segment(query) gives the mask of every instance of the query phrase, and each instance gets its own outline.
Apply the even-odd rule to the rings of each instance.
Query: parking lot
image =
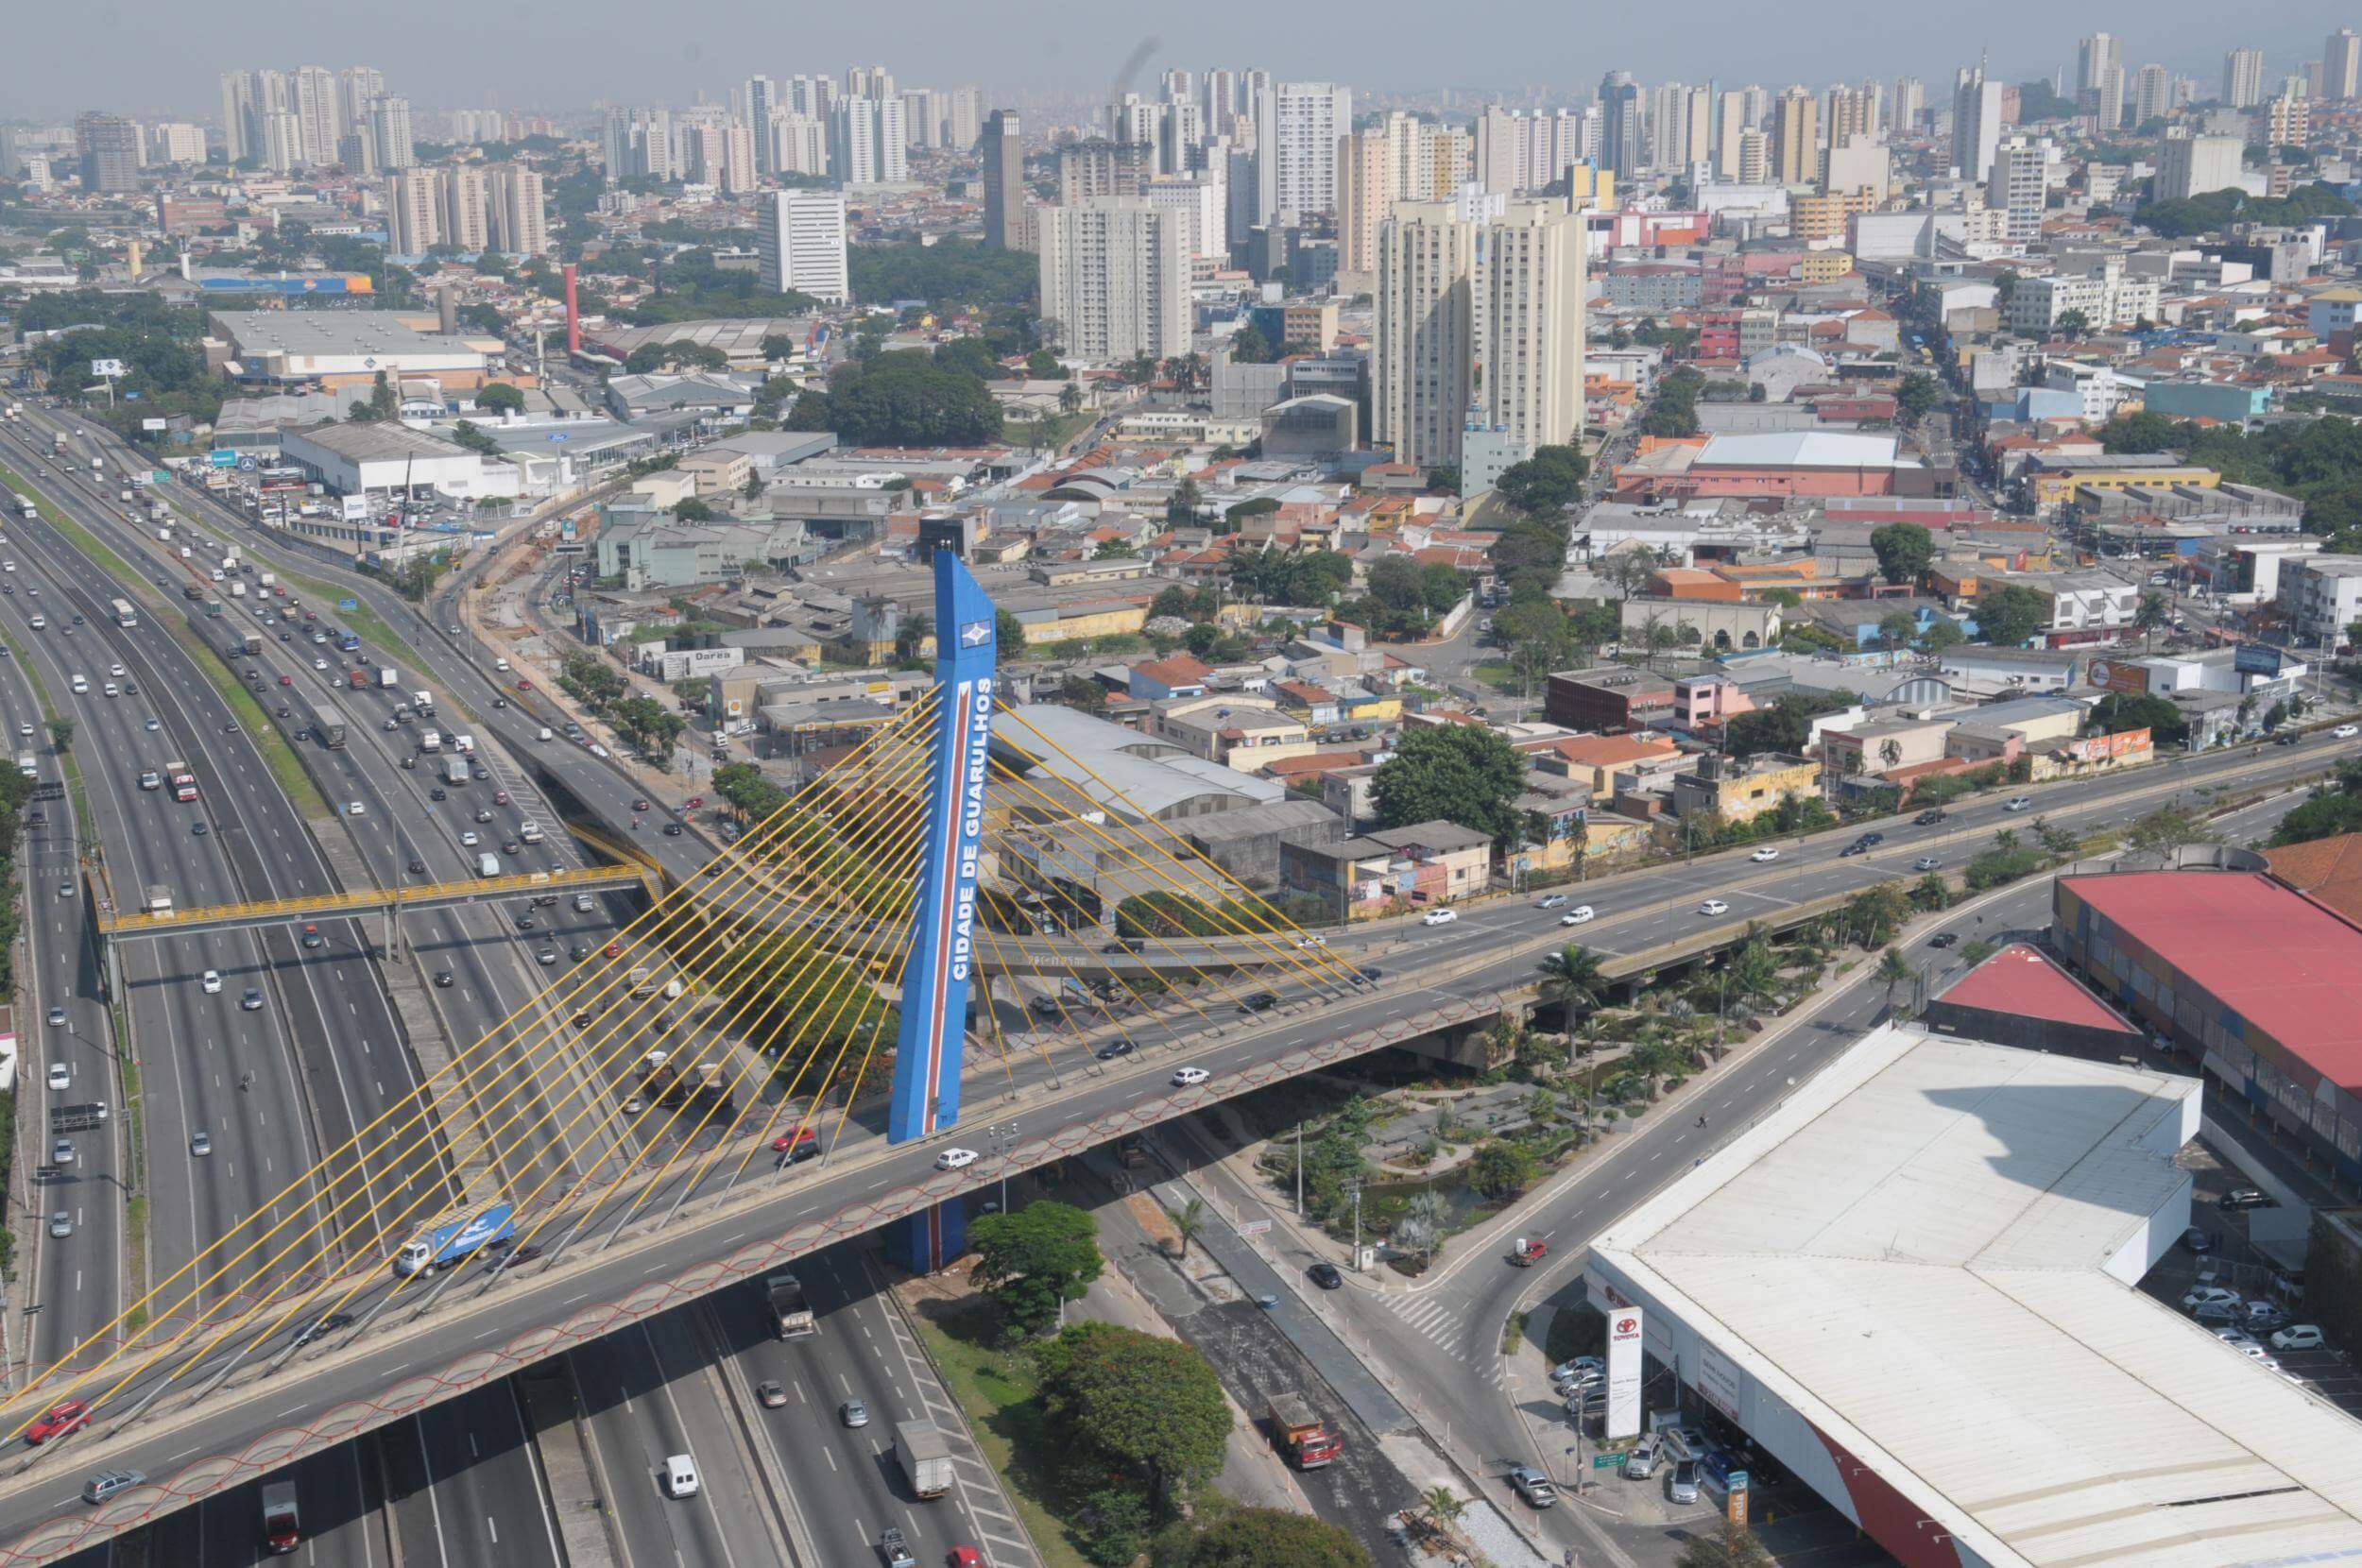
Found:
[[[2183,1150],[2177,1162],[2194,1174],[2192,1222],[2208,1236],[2209,1248],[2203,1253],[2179,1243],[2142,1282],[2141,1288],[2178,1312],[2189,1312],[2182,1304],[2190,1292],[2204,1287],[2235,1292],[2242,1303],[2273,1303],[2286,1313],[2289,1325],[2312,1322],[2304,1309],[2302,1274],[2291,1274],[2249,1240],[2249,1210],[2223,1206],[2224,1194],[2249,1188],[2247,1180],[2200,1141]],[[2269,1330],[2253,1333],[2285,1375],[2357,1416],[2362,1416],[2362,1375],[2350,1358],[2329,1345],[2317,1349],[2278,1349],[2268,1345]],[[2204,1321],[2207,1329],[2226,1326],[2221,1321]]]

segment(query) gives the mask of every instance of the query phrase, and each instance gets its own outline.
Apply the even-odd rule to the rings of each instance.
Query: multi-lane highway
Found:
[[[366,1400],[558,1317],[587,1325],[615,1321],[597,1306],[736,1251],[743,1270],[766,1268],[779,1253],[757,1242],[787,1235],[787,1252],[859,1232],[925,1190],[943,1196],[999,1174],[990,1158],[959,1176],[928,1176],[933,1145],[887,1149],[867,1130],[836,1148],[830,1160],[692,1205],[670,1228],[646,1227],[612,1246],[573,1248],[491,1287],[445,1292],[435,1311],[387,1313],[378,1331],[207,1406],[200,1419],[208,1452],[230,1450],[299,1413],[350,1399]],[[1457,997],[1481,1011],[1488,995],[1530,980],[1535,960],[1566,937],[1554,912],[1500,903],[1428,932],[1379,985],[1185,1037],[1177,1047],[1108,1065],[1073,1061],[993,1064],[1005,1096],[971,1108],[1019,1129],[1010,1163],[1020,1167],[1046,1160],[1060,1144],[1191,1106],[1275,1071],[1301,1070],[1307,1048],[1347,1049],[1357,1032],[1406,1022]],[[1958,857],[2000,827],[2029,820],[1985,800],[1958,807],[1943,825],[1892,824],[1887,844],[1870,855],[1840,859],[1841,833],[1785,846],[1783,861],[1765,867],[1730,854],[1595,884],[1584,895],[1601,913],[1580,935],[1606,953],[1645,951],[1672,934],[1718,920],[1728,928],[1756,913],[1894,877],[1924,853]],[[2041,814],[2078,829],[2128,819],[2200,784],[2262,783],[2320,769],[2342,748],[2314,742],[2031,790]],[[92,1440],[76,1462],[120,1455],[159,1475],[192,1428],[167,1406],[137,1424]],[[0,1518],[26,1523],[60,1506],[74,1475],[43,1464],[4,1494]],[[1168,1096],[1161,1082],[1178,1060],[1207,1069],[1213,1080],[1200,1090]],[[1696,917],[1696,902],[1708,892],[1734,905],[1726,917]],[[137,1517],[140,1497],[96,1517]],[[635,1301],[666,1305],[679,1297],[642,1289]],[[385,1286],[371,1284],[359,1298],[364,1309]],[[484,1372],[505,1370],[496,1355],[478,1364]]]

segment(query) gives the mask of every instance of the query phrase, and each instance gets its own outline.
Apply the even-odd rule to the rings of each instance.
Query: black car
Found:
[[[353,1321],[351,1314],[341,1312],[331,1312],[315,1321],[300,1332],[296,1338],[298,1346],[307,1345],[320,1336],[350,1326]]]
[[[1839,851],[1840,858],[1847,858],[1866,854],[1870,846],[1858,840],[1846,845]]]
[[[438,802],[446,800],[449,796],[447,792],[442,786],[435,786],[430,789],[430,800]]]
[[[414,858],[408,861],[407,868],[408,872],[413,875],[423,875],[426,870],[425,862],[421,859]]]
[[[1359,978],[1365,982],[1376,982],[1383,977],[1382,969],[1375,965],[1365,965],[1359,970]]]
[[[2302,737],[2298,732],[2285,732],[2274,736],[2272,743],[2277,746],[2286,746],[2300,743]]]
[[[665,836],[681,836],[684,830],[681,824],[675,822],[669,822],[664,825],[662,831]]]
[[[1341,1287],[1343,1283],[1342,1273],[1334,1264],[1324,1261],[1314,1263],[1308,1270],[1308,1274],[1314,1284],[1324,1289],[1333,1290]]]
[[[1881,844],[1885,841],[1885,835],[1882,831],[1871,830],[1859,835],[1857,842],[1872,846]]]
[[[1102,1061],[1113,1060],[1132,1053],[1136,1048],[1136,1042],[1128,1038],[1118,1038],[1105,1044],[1095,1052],[1096,1059]]]
[[[520,931],[528,931],[536,929],[538,924],[534,917],[528,914],[519,916],[516,922],[516,929]]]
[[[1937,934],[1929,940],[1928,946],[1933,948],[1947,948],[1957,944],[1959,940],[1958,932],[1944,931]]]
[[[434,983],[436,988],[450,988],[454,982],[454,978],[452,972],[447,970],[438,970],[434,977]]]
[[[2217,1201],[2218,1207],[2227,1211],[2247,1210],[2277,1206],[2277,1200],[2255,1188],[2236,1188],[2225,1192]]]
[[[1930,809],[1918,813],[1913,819],[1914,824],[1920,826],[1930,826],[1946,820],[1946,814],[1942,809]]]
[[[1240,1004],[1240,1012],[1249,1014],[1258,1014],[1275,1006],[1278,999],[1275,994],[1269,991],[1258,991],[1246,996]]]

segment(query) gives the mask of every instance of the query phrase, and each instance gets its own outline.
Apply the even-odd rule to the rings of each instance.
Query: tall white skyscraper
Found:
[[[889,98],[897,94],[894,77],[881,64],[865,67],[858,66],[850,67],[846,74],[846,96],[852,97]]]
[[[2101,87],[2109,68],[2121,66],[2121,42],[2106,32],[2097,32],[2078,42],[2076,88],[2078,94]]]
[[[260,145],[253,153],[264,168],[280,173],[291,172],[304,161],[302,128],[300,118],[292,110],[265,111],[260,117]]]
[[[1957,77],[1953,114],[1953,162],[1961,179],[1981,184],[1987,179],[1999,138],[2002,106],[2003,83],[1987,79],[1981,66],[1961,69]]]
[[[1398,203],[1381,233],[1372,366],[1374,437],[1392,446],[1396,460],[1424,467],[1461,462],[1463,437],[1472,426],[1496,434],[1521,450],[1578,440],[1583,423],[1583,349],[1585,286],[1582,220],[1564,200],[1508,200],[1481,216],[1457,202]]]
[[[782,110],[773,116],[769,129],[771,166],[775,173],[823,177],[829,174],[829,127],[823,119]]]
[[[391,171],[406,168],[416,162],[410,109],[408,98],[397,95],[382,95],[372,99],[367,107],[365,124],[374,162],[379,170]]]
[[[2048,139],[2036,140],[2013,134],[1996,147],[1987,185],[1986,206],[2004,214],[2005,239],[2023,245],[2039,238],[2048,188],[2048,169],[2056,154]]]
[[[2148,63],[2140,68],[2133,80],[2131,118],[2136,127],[2165,115],[2171,108],[2169,73],[2160,64]]]
[[[765,193],[761,199],[758,231],[758,270],[762,288],[773,293],[797,292],[830,304],[845,304],[850,299],[847,247],[847,208],[843,191],[800,189]]]
[[[2223,75],[2222,99],[2234,109],[2252,108],[2263,102],[2265,60],[2263,51],[2255,49],[2234,49],[2226,54]]]
[[[414,167],[395,172],[386,179],[387,252],[397,256],[419,255],[442,242],[442,201],[437,171],[429,167]]]
[[[1899,136],[1915,133],[1926,106],[1926,90],[1924,82],[1916,77],[1902,77],[1894,83],[1889,107],[1889,128],[1891,135]]]
[[[382,71],[365,66],[348,66],[338,73],[341,125],[349,131],[365,128],[368,123],[368,105],[372,100],[385,95],[385,78]]]
[[[792,111],[826,120],[838,96],[834,78],[827,76],[801,75],[789,78],[787,84],[787,106]]]
[[[1045,207],[1036,211],[1042,328],[1064,351],[1096,363],[1122,363],[1145,354],[1160,361],[1188,353],[1191,329],[1189,300],[1190,265],[1185,249],[1186,216],[1139,196],[1095,197],[1080,205]]]
[[[1337,152],[1340,137],[1352,129],[1352,89],[1323,82],[1274,82],[1257,95],[1256,106],[1258,222],[1292,223],[1306,217],[1335,214],[1337,208]]]
[[[442,243],[469,255],[477,255],[492,247],[488,179],[481,165],[458,163],[429,171],[438,176]]]
[[[339,86],[335,74],[319,66],[302,66],[294,75],[294,109],[299,120],[301,157],[305,162],[323,166],[334,162],[343,128]]]
[[[830,173],[840,185],[852,186],[901,183],[908,179],[907,137],[901,101],[899,97],[876,98],[849,96],[838,101],[831,113]]]
[[[954,88],[950,93],[947,134],[950,150],[964,153],[972,150],[981,137],[984,124],[984,110],[981,90],[973,86]]]

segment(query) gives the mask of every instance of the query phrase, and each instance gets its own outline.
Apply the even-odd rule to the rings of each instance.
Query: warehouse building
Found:
[[[2204,1327],[2134,1287],[2188,1224],[2193,1178],[2174,1158],[2200,1126],[2198,1080],[1885,1026],[1856,1044],[1737,1138],[1591,1240],[1585,1284],[1602,1311],[1639,1309],[1644,1355],[1673,1373],[1681,1415],[1720,1418],[1909,1568],[2075,1568],[2101,1563],[2164,1568],[2343,1560],[2362,1555],[2362,1450],[2352,1418],[2215,1338]],[[1662,1382],[1644,1385],[1650,1420],[1676,1413]],[[1727,1491],[1729,1471],[1707,1464],[1703,1481]]]

